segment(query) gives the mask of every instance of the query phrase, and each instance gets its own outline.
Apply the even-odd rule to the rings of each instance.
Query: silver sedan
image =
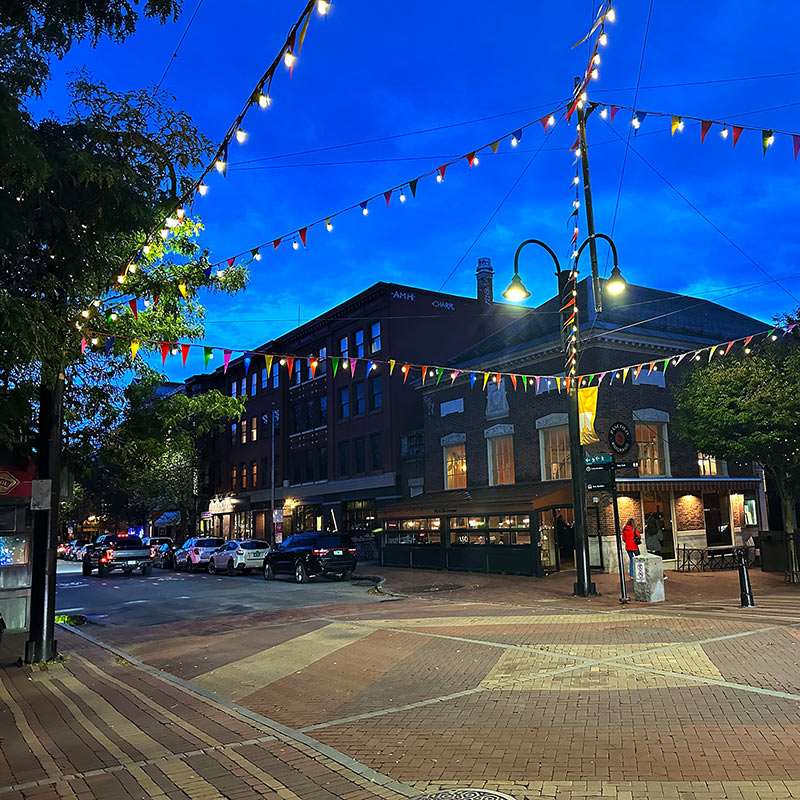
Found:
[[[231,541],[227,542],[211,554],[208,564],[208,573],[213,574],[226,571],[229,576],[246,574],[250,569],[262,570],[265,562],[265,558],[270,549],[267,541],[251,539],[249,540]]]

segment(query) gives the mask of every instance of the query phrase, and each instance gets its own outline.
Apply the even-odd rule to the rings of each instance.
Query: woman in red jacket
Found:
[[[629,556],[630,570],[630,577],[634,578],[633,561],[634,556],[639,555],[639,545],[641,542],[641,536],[635,525],[633,518],[630,518],[626,524],[622,532],[622,537],[624,545]]]

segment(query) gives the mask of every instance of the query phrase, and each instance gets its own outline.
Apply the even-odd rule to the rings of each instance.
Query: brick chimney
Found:
[[[477,287],[477,299],[488,306],[491,306],[493,302],[493,278],[494,272],[492,267],[490,258],[486,257],[478,258],[478,266],[476,271]]]

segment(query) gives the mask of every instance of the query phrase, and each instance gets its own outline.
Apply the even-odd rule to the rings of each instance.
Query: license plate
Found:
[[[126,563],[129,565],[135,565],[138,563],[134,560],[130,560]]]
[[[343,555],[343,551],[341,550],[334,550],[334,555],[339,556]]]

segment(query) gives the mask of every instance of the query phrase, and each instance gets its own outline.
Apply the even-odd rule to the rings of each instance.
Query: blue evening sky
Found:
[[[544,115],[566,98],[587,57],[586,46],[570,48],[586,32],[597,1],[507,3],[335,0],[327,19],[314,15],[292,78],[282,66],[273,85],[273,106],[265,112],[255,107],[245,120],[248,142],[231,146],[230,163],[269,158],[210,177],[210,193],[194,206],[207,227],[202,239],[216,261],[269,240],[415,176]],[[577,135],[573,125],[560,124],[519,179],[545,134],[538,125],[527,130],[518,148],[501,143],[499,153],[481,152],[479,166],[453,165],[440,186],[432,177],[419,184],[416,200],[371,203],[367,218],[357,210],[335,220],[331,234],[322,225],[309,231],[308,248],[295,251],[286,243],[253,264],[250,287],[237,297],[207,296],[206,343],[234,348],[254,347],[380,280],[474,296],[476,258],[489,255],[496,272],[496,296],[510,279],[514,247],[525,237],[543,238],[567,260],[574,160],[568,149]],[[623,272],[630,282],[707,297],[763,319],[800,306],[782,287],[800,298],[800,225],[796,224],[800,162],[793,160],[792,138],[782,135],[763,158],[759,132],[744,131],[736,149],[713,128],[702,146],[696,125],[670,137],[669,120],[650,117],[630,143],[614,232]],[[800,6],[779,2],[764,9],[752,3],[654,0],[636,107],[800,132],[799,63],[790,33],[800,27]],[[210,138],[217,140],[238,112],[301,9],[301,2],[205,0],[163,84]],[[59,64],[39,109],[65,112],[67,73],[83,65],[119,91],[157,82],[197,2],[187,0],[179,22],[163,26],[147,22],[123,45],[80,46]],[[633,102],[650,3],[620,0],[590,99],[629,105]],[[611,130],[595,113],[588,122],[596,230],[611,233],[625,146],[631,117],[621,110]],[[555,292],[551,266],[543,255],[526,254],[521,272],[537,304]],[[297,156],[292,153],[455,124],[453,128]],[[794,76],[663,88],[663,84],[680,84],[792,72]],[[168,372],[174,380],[203,369],[201,356],[192,355],[186,372],[176,362]],[[514,183],[520,180],[472,249],[466,252]],[[635,153],[641,154],[664,178],[657,176]]]

